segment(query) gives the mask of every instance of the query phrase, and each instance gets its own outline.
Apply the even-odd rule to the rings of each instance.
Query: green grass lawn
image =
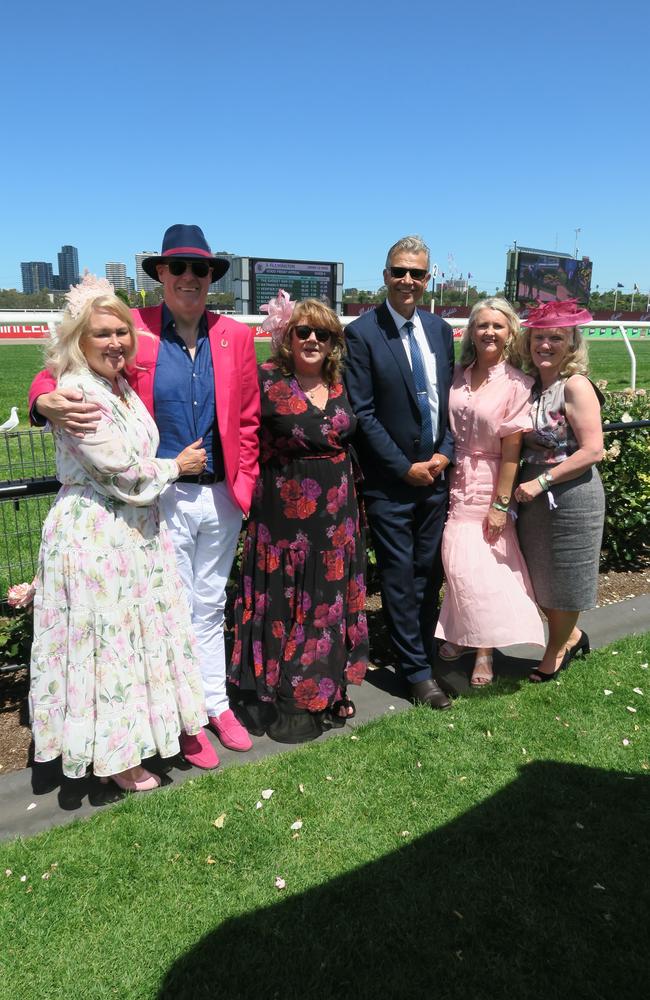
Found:
[[[556,682],[535,686],[509,679],[456,702],[451,712],[435,713],[423,708],[378,720],[350,734],[149,795],[133,797],[93,818],[0,847],[0,931],[4,966],[0,994],[6,1000],[119,998],[280,998],[500,998],[570,997],[639,1000],[650,973],[647,942],[650,800],[650,749],[648,727],[650,636],[625,639],[575,665]]]
[[[32,378],[42,367],[43,349],[41,345],[22,345],[0,345],[0,362],[3,374],[0,383],[0,422],[9,417],[10,407],[17,404],[22,427],[28,426],[27,395]],[[591,371],[593,379],[607,379],[609,390],[618,390],[630,385],[630,365],[627,353],[622,341],[599,342],[593,339],[589,344]],[[633,346],[637,361],[637,387],[650,388],[650,341],[635,342]],[[259,362],[266,359],[271,351],[268,343],[256,342],[256,351]],[[459,346],[456,342],[456,353],[459,354]]]

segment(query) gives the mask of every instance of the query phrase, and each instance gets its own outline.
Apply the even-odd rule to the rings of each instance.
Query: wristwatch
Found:
[[[497,502],[505,506],[508,506],[510,499],[510,495],[497,495],[495,499]]]

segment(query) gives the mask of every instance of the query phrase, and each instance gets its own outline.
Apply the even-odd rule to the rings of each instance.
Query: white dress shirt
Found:
[[[386,299],[386,305],[395,323],[403,345],[409,365],[412,371],[412,363],[409,343],[408,332],[405,328],[405,324],[409,322],[413,324],[413,334],[419,346],[424,365],[428,400],[431,416],[431,423],[433,431],[434,443],[437,439],[439,423],[439,398],[437,384],[436,358],[430,347],[417,308],[410,319],[406,319],[393,308]]]

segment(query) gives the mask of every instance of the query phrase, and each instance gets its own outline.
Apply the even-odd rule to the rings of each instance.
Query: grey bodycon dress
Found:
[[[597,468],[593,466],[577,478],[552,486],[550,491],[519,507],[517,523],[520,545],[526,561],[538,604],[543,607],[556,610],[579,611],[593,607],[596,603],[600,549],[604,524],[605,502],[602,484]],[[524,435],[523,460],[520,481],[527,482],[562,462],[579,448],[566,414],[564,392],[567,379],[560,379],[543,392],[538,382],[533,390],[534,402],[532,410],[533,430]]]

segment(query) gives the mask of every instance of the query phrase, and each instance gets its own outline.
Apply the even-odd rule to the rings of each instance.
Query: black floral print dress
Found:
[[[344,698],[347,684],[361,684],[367,668],[368,638],[365,610],[365,553],[348,444],[357,424],[341,382],[330,388],[328,402],[322,411],[308,400],[295,377],[287,378],[272,361],[260,365],[261,415],[260,475],[256,486],[243,549],[240,589],[235,606],[235,638],[228,678],[244,692],[254,692],[259,701],[289,703],[289,711],[323,712]]]

